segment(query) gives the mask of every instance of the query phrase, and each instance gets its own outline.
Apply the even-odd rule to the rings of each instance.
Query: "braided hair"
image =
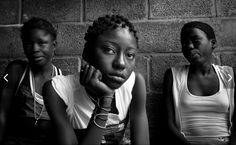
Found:
[[[84,47],[83,58],[85,58],[85,55],[88,55],[89,49],[91,53],[91,50],[94,46],[94,44],[99,36],[100,35],[105,31],[112,30],[118,28],[118,27],[123,28],[128,27],[130,32],[132,32],[136,40],[137,45],[138,47],[138,39],[137,32],[134,27],[132,23],[126,18],[120,15],[106,15],[102,17],[100,17],[96,20],[93,23],[88,29],[85,35],[84,40],[86,41]]]

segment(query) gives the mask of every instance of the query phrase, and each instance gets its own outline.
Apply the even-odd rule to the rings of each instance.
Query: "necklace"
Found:
[[[34,115],[35,121],[35,125],[38,125],[38,121],[40,118],[44,109],[44,105],[42,105],[42,108],[40,112],[38,118],[37,115],[37,105],[35,104],[37,104],[35,100],[36,100],[34,96]],[[36,95],[37,95],[37,94],[36,93]],[[40,108],[40,105],[39,106]]]
[[[35,82],[33,74],[31,70],[30,71],[30,85],[32,94],[34,98],[34,111],[35,125],[38,125],[38,121],[42,115],[45,108],[44,104],[43,97],[35,91]],[[51,75],[51,79],[53,77],[54,73],[54,65],[53,68]],[[37,112],[37,108],[41,108],[38,114],[38,112]],[[38,116],[36,115],[39,114]]]

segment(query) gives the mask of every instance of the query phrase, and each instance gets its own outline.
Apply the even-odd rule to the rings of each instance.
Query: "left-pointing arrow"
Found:
[[[4,77],[4,79],[7,83],[8,81],[8,79],[6,78],[8,75],[7,73]]]

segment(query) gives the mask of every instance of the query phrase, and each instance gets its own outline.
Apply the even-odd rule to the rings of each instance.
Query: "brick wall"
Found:
[[[56,52],[56,56],[54,60],[55,64],[61,67],[66,74],[72,73],[76,71],[77,58],[82,52],[84,42],[83,37],[88,25],[99,16],[107,14],[120,14],[125,16],[133,22],[139,33],[140,43],[140,53],[137,59],[137,69],[145,76],[148,94],[147,99],[147,106],[150,129],[151,142],[158,140],[161,133],[160,128],[161,113],[160,115],[162,100],[162,87],[163,75],[166,69],[171,66],[177,64],[183,64],[187,62],[182,56],[179,36],[180,30],[184,23],[194,20],[198,20],[209,23],[215,30],[218,43],[218,48],[214,51],[221,64],[236,66],[236,0],[1,0],[0,3],[0,68],[0,76],[2,76],[3,71],[8,62],[17,58],[24,58],[24,56],[19,35],[19,29],[24,21],[34,16],[44,17],[54,23],[58,30],[58,46]]]

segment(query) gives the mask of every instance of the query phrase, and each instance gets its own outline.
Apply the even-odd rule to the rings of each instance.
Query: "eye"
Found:
[[[135,57],[135,53],[133,52],[128,52],[126,55],[128,59],[133,60]]]
[[[181,43],[182,47],[184,47],[188,44],[185,42],[183,42]]]
[[[47,44],[48,43],[44,41],[40,41],[38,42],[39,46],[43,46]]]
[[[201,38],[196,36],[197,37],[193,37],[192,40],[192,42],[197,44],[201,42]]]
[[[189,40],[181,40],[181,44],[183,47],[187,45],[189,42]]]
[[[23,42],[24,47],[32,47],[34,45],[30,42]]]
[[[103,47],[103,52],[105,52],[107,54],[115,54],[116,52],[114,48],[107,46],[105,47]]]
[[[199,42],[201,40],[198,38],[194,39],[193,38],[193,42]]]

